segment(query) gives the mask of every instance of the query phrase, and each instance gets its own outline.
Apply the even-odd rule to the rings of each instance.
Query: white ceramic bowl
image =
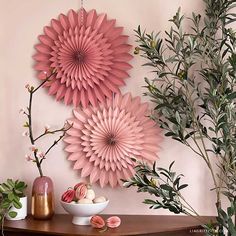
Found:
[[[106,202],[90,204],[82,204],[72,203],[68,203],[61,201],[61,204],[65,211],[72,215],[73,217],[72,223],[78,225],[90,225],[90,220],[92,216],[98,214],[104,210],[107,206],[109,202],[109,200],[106,201]]]

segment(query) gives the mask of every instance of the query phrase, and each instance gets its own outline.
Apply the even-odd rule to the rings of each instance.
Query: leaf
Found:
[[[174,214],[179,214],[181,212],[174,206],[169,206],[169,209],[170,211],[176,213]]]
[[[13,191],[15,192],[15,194],[19,196],[20,195],[22,195],[22,191],[18,190]]]
[[[16,195],[14,195],[13,200],[13,201],[20,202],[20,197]]]
[[[226,191],[222,191],[222,195],[223,194],[227,197],[232,200],[233,198],[234,200],[234,195],[231,193]]]
[[[10,207],[11,202],[7,199],[6,199],[2,202],[1,206],[2,208],[7,209]]]
[[[14,183],[12,179],[7,179],[7,184],[13,188],[14,187]]]
[[[175,161],[174,161],[170,164],[169,169],[170,172],[173,165],[174,165]]]
[[[162,184],[161,183],[160,188],[167,191],[173,191],[173,188],[170,186],[166,184]]]
[[[222,218],[218,217],[216,217],[217,222],[218,220],[219,225],[224,225],[225,227],[225,223]]]
[[[17,212],[13,211],[12,211],[8,212],[8,213],[11,218],[15,218],[17,216]]]
[[[182,189],[187,187],[188,185],[189,184],[184,184],[180,186],[179,185],[178,191],[180,191]]]
[[[170,177],[168,173],[167,174],[164,172],[160,172],[160,176],[161,175],[165,176],[169,181],[170,179]]]
[[[179,138],[173,137],[171,138],[182,143],[184,142]]]
[[[22,208],[22,204],[18,201],[13,200],[13,206],[17,209],[18,209]]]
[[[235,235],[236,235],[236,228],[231,218],[228,220],[229,230],[232,236]]]
[[[155,204],[155,206],[154,204],[152,208],[155,209],[159,209],[164,207],[160,204]]]
[[[193,130],[195,131],[192,131],[185,136],[184,139],[186,140],[198,131]]]
[[[177,120],[176,122],[176,118],[172,117],[168,118],[170,117],[166,118],[171,122],[177,125],[178,125]]]
[[[154,204],[152,205],[156,204],[156,201],[149,199],[145,199],[143,202],[143,203],[148,204]]]
[[[140,25],[138,25],[138,29],[137,30],[140,35],[141,35],[141,29]]]
[[[221,217],[222,215],[222,219],[227,220],[228,218],[228,217],[224,210],[220,208],[218,208],[218,212]]]
[[[165,133],[166,138],[167,137],[172,136],[176,136],[176,134],[172,132],[169,132]]]
[[[8,199],[11,201],[13,201],[14,197],[14,195],[11,191],[8,195]]]
[[[180,177],[176,178],[176,179],[173,184],[175,184],[173,185],[178,187],[179,185]]]
[[[227,96],[228,99],[235,99],[236,97],[236,92],[234,92],[228,95]]]
[[[2,183],[3,188],[4,186],[5,191],[13,189],[11,187],[11,186],[8,185],[8,183]]]
[[[26,188],[27,186],[24,182],[20,181],[21,182],[17,182],[15,187],[17,188],[15,189],[22,189],[22,190]]]
[[[234,215],[234,209],[232,207],[228,207],[227,209],[227,213],[230,217]]]
[[[122,179],[123,182],[124,180],[123,187],[128,188],[134,185],[135,185],[135,183],[128,181]]]
[[[5,191],[5,187],[2,185],[0,185],[0,193],[4,193]]]

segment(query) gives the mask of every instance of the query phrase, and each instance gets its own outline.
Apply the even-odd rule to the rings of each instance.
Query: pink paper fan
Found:
[[[64,139],[66,145],[65,149],[69,154],[67,159],[74,162],[74,169],[81,170],[81,176],[85,177],[89,176],[91,183],[99,182],[102,188],[108,184],[114,187],[121,183],[120,179],[126,179],[131,177],[134,173],[134,163],[133,158],[150,162],[157,160],[157,153],[159,149],[159,144],[161,139],[160,132],[154,121],[147,117],[148,107],[147,103],[141,103],[140,97],[132,98],[130,93],[123,95],[116,94],[113,101],[107,99],[106,103],[101,104],[97,107],[88,106],[87,108],[73,110],[74,117],[68,120],[73,123],[73,127],[67,131],[67,135]]]
[[[56,100],[64,99],[64,103],[68,105],[72,103],[76,107],[82,104],[83,107],[87,107],[89,103],[95,107],[99,102],[104,102],[106,98],[111,98],[113,92],[115,93],[119,92],[119,86],[124,85],[124,79],[129,77],[127,71],[132,67],[128,62],[132,57],[129,53],[131,46],[127,44],[128,36],[122,35],[123,27],[115,27],[115,20],[107,20],[107,14],[102,14],[98,15],[94,9],[88,12],[82,9],[77,12],[71,9],[67,15],[60,14],[58,19],[51,19],[51,26],[44,26],[44,34],[39,36],[40,43],[35,46],[37,52],[33,57],[36,62],[34,67],[38,72],[38,78],[44,80],[46,71],[49,75],[51,70],[56,70],[56,74],[46,86],[49,88],[49,95],[55,95]]]

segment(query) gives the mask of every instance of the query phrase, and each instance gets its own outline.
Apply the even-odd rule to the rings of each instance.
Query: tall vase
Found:
[[[46,176],[42,176],[44,177],[38,177],[34,180],[32,190],[32,195],[31,210],[32,216],[36,219],[43,220],[47,220],[52,218],[54,214],[54,195],[53,184],[52,179]]]

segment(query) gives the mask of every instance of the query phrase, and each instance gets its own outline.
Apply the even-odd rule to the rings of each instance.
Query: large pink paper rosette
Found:
[[[113,92],[119,92],[119,86],[124,85],[124,79],[129,77],[127,71],[132,67],[128,62],[132,57],[129,53],[131,46],[127,44],[128,36],[122,34],[123,27],[116,27],[116,19],[108,20],[106,14],[97,14],[95,10],[87,12],[83,8],[76,12],[71,9],[67,15],[60,14],[58,19],[52,19],[50,26],[44,26],[44,34],[39,36],[40,43],[35,46],[37,52],[33,57],[36,62],[34,67],[38,72],[38,79],[45,80],[45,72],[50,75],[52,70],[57,72],[50,82],[46,83],[50,95],[55,95],[56,100],[64,99],[64,103],[67,105],[72,104],[77,107],[81,104],[86,107],[90,104],[97,107],[98,102],[105,102],[106,98],[111,98]]]
[[[154,162],[157,158],[157,153],[159,149],[160,137],[160,131],[153,120],[148,117],[148,103],[141,103],[140,97],[132,98],[130,93],[123,95],[116,94],[113,101],[108,98],[105,104],[101,104],[97,107],[90,106],[83,109],[78,108],[73,110],[74,117],[68,120],[73,123],[73,127],[67,131],[67,135],[64,139],[66,145],[65,150],[69,153],[68,160],[72,161],[74,170],[81,170],[81,177],[85,177],[89,176],[91,184],[98,181],[102,187],[108,184],[114,187],[121,183],[120,179],[127,179],[134,175],[134,164],[133,158],[149,162]]]

